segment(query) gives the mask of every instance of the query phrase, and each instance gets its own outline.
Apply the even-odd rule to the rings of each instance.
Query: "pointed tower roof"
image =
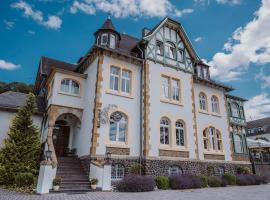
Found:
[[[98,30],[111,30],[115,31],[115,28],[111,20],[111,19],[108,18],[104,23],[100,29]]]
[[[119,35],[120,38],[120,35],[116,30],[113,24],[111,19],[109,18],[107,18],[103,25],[95,32],[95,34],[96,36],[98,32],[103,31],[110,31],[115,33]]]

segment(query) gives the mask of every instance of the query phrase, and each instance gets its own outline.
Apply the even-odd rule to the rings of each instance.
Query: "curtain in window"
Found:
[[[180,99],[180,85],[179,80],[172,79],[172,99],[176,101],[179,101]]]
[[[179,120],[178,120],[175,125],[176,127],[176,145],[179,146],[183,146],[185,145],[184,134],[184,127],[183,123]]]
[[[111,175],[111,179],[114,180],[120,180],[124,177],[125,173],[125,167],[121,164],[114,164],[116,165],[112,165]]]
[[[199,95],[199,99],[200,109],[203,110],[207,110],[207,104],[206,106],[207,102],[206,101],[206,97],[204,93],[200,93]]]
[[[169,144],[169,120],[165,118],[162,118],[160,122],[160,143],[163,144]]]
[[[129,93],[130,93],[131,81],[131,72],[126,70],[123,70],[122,73],[122,92]]]
[[[169,90],[170,86],[169,79],[168,77],[162,77],[162,89],[163,97],[169,99],[170,93],[169,95]]]
[[[120,69],[116,67],[111,67],[110,76],[110,89],[118,91],[119,87],[119,75]]]
[[[127,116],[122,113],[118,112],[118,113],[115,112],[111,114],[110,121],[110,128],[109,135],[110,141],[121,142],[125,142],[127,127]],[[121,115],[121,119],[115,119],[117,118],[113,116],[116,114],[117,114]]]

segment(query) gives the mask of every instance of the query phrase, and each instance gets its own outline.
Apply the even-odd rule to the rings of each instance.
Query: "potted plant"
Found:
[[[61,177],[55,177],[53,180],[53,190],[55,191],[59,191],[60,185],[62,180]]]
[[[92,178],[94,179],[90,179],[90,182],[91,188],[95,190],[97,186],[98,182],[98,179],[96,178]]]

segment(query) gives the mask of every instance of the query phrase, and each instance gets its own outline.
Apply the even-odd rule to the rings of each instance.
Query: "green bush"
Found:
[[[239,175],[240,174],[251,174],[251,172],[250,168],[246,167],[238,167],[237,171]]]
[[[201,184],[203,188],[208,187],[208,176],[201,176],[199,177],[201,181]]]
[[[157,189],[161,189],[165,190],[169,188],[169,178],[165,176],[159,176],[155,178],[155,182],[157,187],[159,188]]]
[[[223,176],[223,180],[224,179],[227,181],[228,185],[236,185],[236,176],[229,173],[225,173]]]
[[[222,185],[222,180],[218,177],[211,176],[213,177],[208,177],[208,185],[211,187],[221,187]]]
[[[31,173],[17,173],[19,174],[15,175],[15,184],[20,187],[32,185],[35,183],[35,176]]]

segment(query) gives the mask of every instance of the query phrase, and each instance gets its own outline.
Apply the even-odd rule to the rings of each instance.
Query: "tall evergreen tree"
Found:
[[[4,147],[0,151],[0,183],[9,184],[14,184],[14,177],[19,173],[29,172],[35,175],[38,171],[39,161],[39,157],[41,150],[40,140],[39,136],[39,132],[37,128],[33,123],[32,116],[35,111],[35,97],[33,94],[29,94],[25,105],[20,108],[16,114],[13,120],[9,130],[8,135],[4,142]]]

